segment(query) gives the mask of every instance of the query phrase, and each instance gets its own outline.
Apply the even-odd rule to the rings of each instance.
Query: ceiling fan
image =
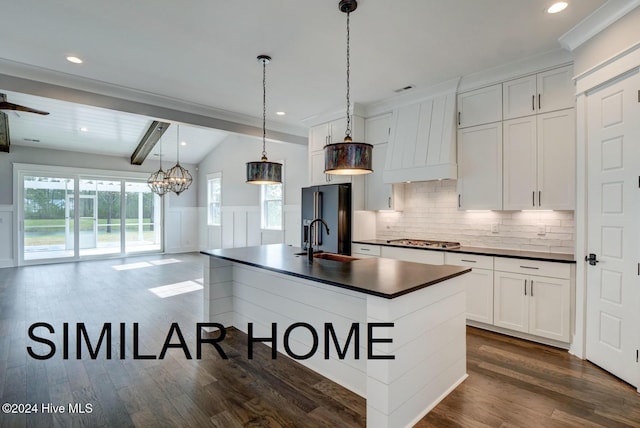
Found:
[[[25,112],[33,113],[43,115],[48,115],[49,112],[44,111],[12,103],[6,101],[6,94],[0,94],[0,110],[11,110]]]

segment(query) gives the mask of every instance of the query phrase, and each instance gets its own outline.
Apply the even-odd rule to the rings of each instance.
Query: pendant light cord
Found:
[[[263,68],[263,141],[262,160],[265,161],[267,160],[266,153],[266,96],[266,61],[262,60]]]
[[[346,28],[347,42],[346,58],[347,62],[346,74],[347,78],[347,89],[346,94],[347,108],[346,112],[347,120],[345,135],[345,141],[351,141],[351,129],[350,106],[350,12],[347,12],[347,24]]]
[[[179,158],[180,148],[179,150],[180,144],[180,140],[179,136],[180,134],[179,127],[179,123],[177,126],[177,163],[175,164],[179,165]]]

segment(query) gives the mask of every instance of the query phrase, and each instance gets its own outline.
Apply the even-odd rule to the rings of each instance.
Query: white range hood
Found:
[[[459,79],[455,79],[439,86],[437,92],[419,102],[394,109],[391,124],[391,131],[383,177],[384,183],[399,183],[413,181],[425,181],[443,179],[457,179],[456,124],[456,92]]]

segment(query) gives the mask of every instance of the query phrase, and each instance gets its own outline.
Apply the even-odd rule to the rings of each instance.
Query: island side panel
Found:
[[[375,330],[375,337],[393,339],[393,343],[374,343],[374,355],[395,355],[395,360],[371,359],[367,361],[367,427],[399,427],[412,426],[466,378],[465,287],[460,277],[456,277],[394,299],[386,299],[371,295],[367,296],[367,323],[394,322],[394,328],[380,328]]]
[[[242,264],[237,262],[233,268],[233,291],[234,327],[248,334],[248,324],[253,323],[253,336],[257,338],[272,338],[272,323],[276,323],[278,358],[286,358],[287,352],[284,346],[285,330],[296,323],[308,323],[318,333],[318,349],[309,359],[295,359],[300,363],[362,396],[366,394],[366,295],[354,291]],[[330,340],[330,359],[324,359],[325,323],[330,323],[333,327],[340,346],[344,347],[350,329],[353,323],[358,323],[360,331],[359,347],[359,358],[354,358],[354,343],[350,344],[345,359],[339,359],[332,340]],[[291,351],[296,355],[301,356],[307,354],[312,349],[313,338],[308,328],[297,328],[291,330],[288,342]],[[265,342],[269,347],[272,343]]]
[[[204,269],[204,308],[203,317],[205,322],[215,322],[223,325],[229,327],[233,326],[234,317],[233,300],[233,262],[213,257],[207,257]]]

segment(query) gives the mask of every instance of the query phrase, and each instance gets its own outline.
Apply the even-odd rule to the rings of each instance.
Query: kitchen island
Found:
[[[460,276],[471,270],[463,267],[429,265],[382,258],[341,261],[317,258],[310,264],[299,248],[276,244],[253,247],[202,251],[209,256],[204,269],[204,320],[234,327],[248,334],[255,342],[261,341],[281,352],[273,357],[284,358],[284,354],[367,399],[367,427],[400,427],[414,424],[466,378],[465,291]]]

